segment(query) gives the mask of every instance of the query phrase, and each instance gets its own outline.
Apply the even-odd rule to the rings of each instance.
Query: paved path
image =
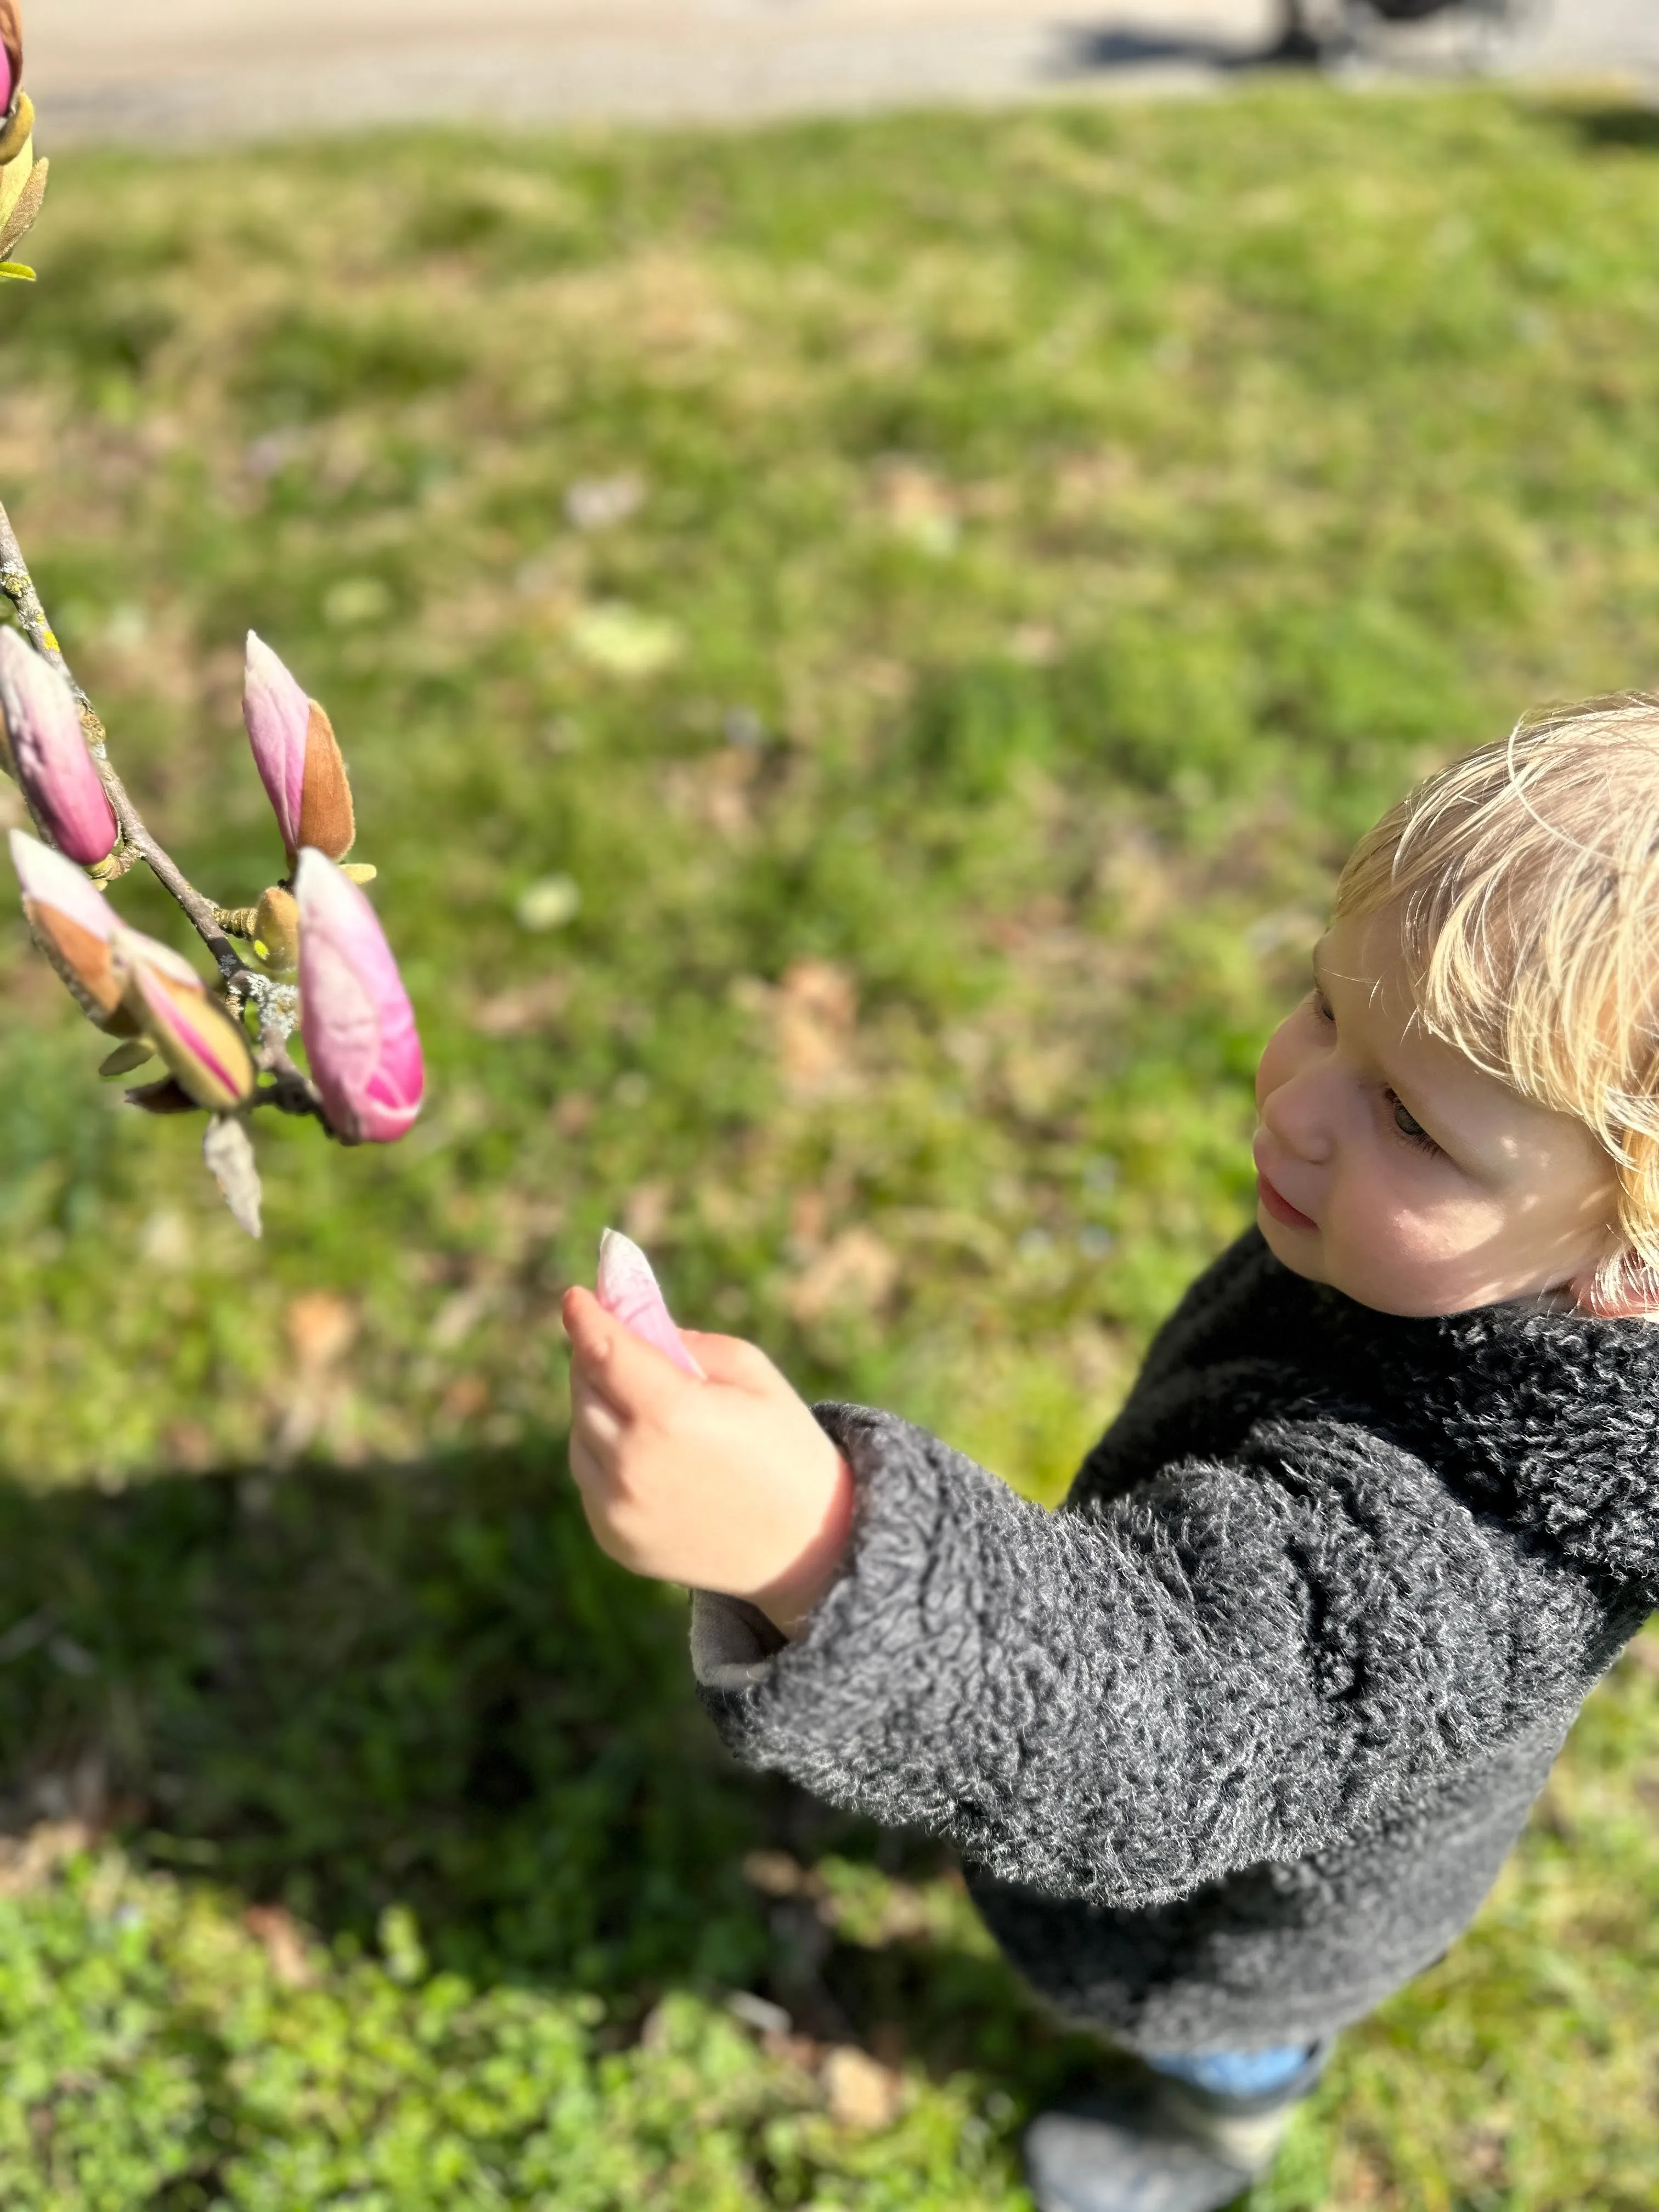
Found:
[[[855,112],[910,102],[994,100],[1044,89],[1172,91],[1211,87],[1263,45],[1276,13],[1274,0],[27,0],[30,82],[56,143],[94,137],[210,139],[460,113],[518,122],[578,118],[733,121],[789,113]],[[1582,74],[1622,70],[1659,91],[1659,0],[1553,0],[1547,22],[1515,58],[1528,71]]]

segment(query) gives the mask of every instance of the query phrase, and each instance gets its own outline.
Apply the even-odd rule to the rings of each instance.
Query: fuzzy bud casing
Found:
[[[112,960],[111,945],[118,921],[106,899],[79,867],[23,831],[14,829],[9,837],[11,857],[21,886],[23,911],[35,943],[90,1019],[112,1035],[131,1034],[131,1024],[122,1010],[124,984]]]
[[[299,909],[292,891],[274,884],[262,893],[255,913],[254,929],[256,949],[272,975],[291,975],[297,967],[299,940]]]

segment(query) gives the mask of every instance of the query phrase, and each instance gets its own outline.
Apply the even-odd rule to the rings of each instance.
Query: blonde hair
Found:
[[[1422,1024],[1526,1098],[1583,1121],[1606,1150],[1616,1170],[1618,1230],[1629,1252],[1611,1254],[1596,1278],[1600,1294],[1630,1287],[1630,1255],[1646,1297],[1659,1297],[1659,697],[1632,692],[1529,715],[1508,738],[1467,755],[1419,785],[1360,841],[1340,878],[1334,912],[1358,919],[1398,904],[1405,957]]]

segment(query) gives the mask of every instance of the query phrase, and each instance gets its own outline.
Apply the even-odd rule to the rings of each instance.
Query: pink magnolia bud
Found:
[[[130,1025],[120,1012],[124,984],[115,970],[110,949],[118,919],[106,900],[79,867],[26,833],[14,829],[9,834],[10,854],[21,886],[23,911],[35,942],[91,1020],[113,1034],[130,1034]]]
[[[247,636],[243,716],[255,763],[271,803],[291,868],[301,848],[310,845],[336,861],[349,852],[355,839],[353,806],[343,759],[326,713],[307,696],[277,655],[251,630]]]
[[[299,912],[299,972],[301,1032],[312,1073],[334,1132],[349,1142],[392,1142],[404,1134],[418,1112],[423,1089],[423,1059],[410,1004],[374,910],[362,890],[321,852],[307,848],[300,854],[294,882]]]
[[[654,1346],[679,1367],[700,1379],[708,1379],[673,1322],[648,1261],[637,1245],[622,1233],[607,1228],[602,1232],[595,1293],[601,1306],[635,1334]]]
[[[246,1103],[255,1090],[256,1071],[246,1035],[240,1024],[207,988],[189,963],[164,945],[138,933],[118,927],[111,943],[114,966],[124,984],[124,1006],[143,1035],[151,1039],[173,1079],[198,1105],[213,1112],[230,1112]]]
[[[0,0],[0,116],[9,111],[15,93],[22,76],[23,58],[21,17],[17,0]]]
[[[13,629],[0,630],[0,714],[3,718],[11,768],[34,816],[64,854],[88,867],[107,858],[117,840],[118,826],[83,735],[78,711],[67,680]]]

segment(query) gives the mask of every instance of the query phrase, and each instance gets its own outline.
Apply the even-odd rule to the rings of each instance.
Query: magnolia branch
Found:
[[[70,667],[42,605],[8,514],[0,504],[0,584],[36,650],[66,678],[76,698],[89,746],[117,818],[128,854],[142,858],[186,915],[213,956],[227,983],[233,983],[246,967],[219,926],[217,907],[198,891],[149,830],[108,757],[105,726]]]
[[[259,1035],[253,1058],[260,1071],[273,1079],[252,1101],[291,1114],[311,1115],[329,1127],[317,1091],[290,1057],[285,1042],[292,1024],[270,1020],[269,981],[243,962],[224,931],[222,908],[196,889],[145,823],[108,755],[106,726],[68,664],[45,610],[8,514],[0,503],[0,586],[35,650],[64,678],[75,698],[87,741],[119,828],[122,842],[102,872],[106,880],[119,876],[141,858],[182,910],[216,961],[228,995],[237,1010],[252,1000],[258,1018]]]
[[[204,1158],[236,1221],[256,1238],[261,1234],[260,1182],[247,1122],[258,1107],[313,1118],[340,1142],[392,1143],[404,1134],[421,1109],[425,1066],[411,1004],[376,913],[361,888],[376,871],[347,858],[356,841],[355,810],[345,763],[328,716],[262,639],[248,632],[242,706],[248,741],[282,837],[288,872],[247,907],[223,908],[198,891],[149,828],[111,761],[103,721],[67,664],[4,507],[0,505],[0,586],[18,625],[0,623],[0,758],[16,780],[39,835],[13,830],[9,842],[31,935],[89,1020],[118,1042],[100,1071],[112,1079],[160,1056],[167,1075],[128,1091],[128,1101],[151,1112],[204,1111]],[[0,276],[32,278],[33,272],[4,258],[39,215],[48,167],[33,157],[33,104],[21,86],[23,59],[17,0],[0,0]],[[190,922],[218,968],[216,990],[170,945],[125,925],[106,893],[141,860]],[[288,1045],[296,1026],[302,1030],[308,1073],[295,1065]],[[246,960],[232,939],[252,944]]]

